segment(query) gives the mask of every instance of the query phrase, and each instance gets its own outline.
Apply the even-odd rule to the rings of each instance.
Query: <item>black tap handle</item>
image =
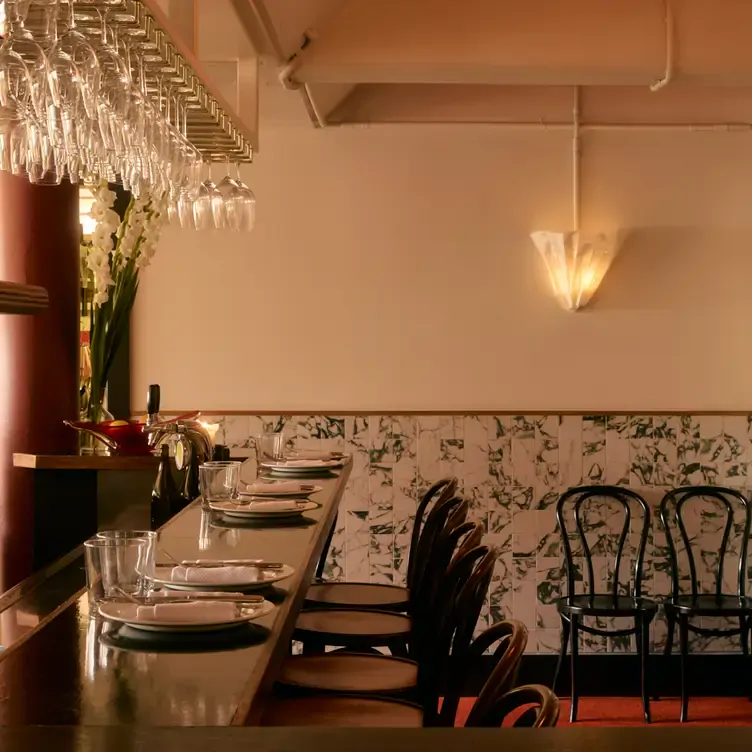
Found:
[[[157,384],[153,384],[148,387],[147,402],[147,414],[152,415],[158,414],[160,409],[161,393],[160,386]]]

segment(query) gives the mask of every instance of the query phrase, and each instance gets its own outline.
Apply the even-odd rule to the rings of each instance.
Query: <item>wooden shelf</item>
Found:
[[[0,314],[35,314],[48,309],[49,301],[47,291],[42,287],[9,282],[0,282]]]
[[[80,470],[99,471],[156,470],[160,458],[153,455],[123,456],[107,456],[91,455],[85,456],[71,455],[13,453],[13,463],[15,467],[38,470]]]

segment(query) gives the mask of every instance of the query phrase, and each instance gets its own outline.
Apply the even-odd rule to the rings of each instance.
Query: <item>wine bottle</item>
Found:
[[[179,500],[178,494],[172,474],[171,461],[169,454],[169,449],[168,445],[162,445],[160,460],[156,481],[152,492],[151,505],[151,529],[156,529],[166,523],[173,514],[173,507]]]

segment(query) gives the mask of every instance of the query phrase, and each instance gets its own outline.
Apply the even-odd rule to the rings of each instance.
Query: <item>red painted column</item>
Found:
[[[61,422],[78,415],[79,361],[79,250],[78,187],[65,182],[59,186],[33,186],[24,178],[0,172],[0,280],[41,285],[49,292],[50,306],[46,312],[33,316],[0,315],[0,590],[5,590],[32,572],[34,519],[33,508],[33,471],[13,468],[13,452],[46,453],[75,453],[77,444],[75,433]]]

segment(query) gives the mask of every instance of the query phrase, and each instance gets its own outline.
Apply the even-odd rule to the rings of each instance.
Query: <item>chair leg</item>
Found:
[[[561,615],[561,641],[560,650],[553,679],[552,688],[555,693],[562,666],[567,654],[567,650],[570,634],[570,620]]]
[[[575,723],[577,719],[578,701],[578,696],[576,678],[576,667],[578,655],[578,616],[572,615],[570,619],[571,629],[570,669],[570,674],[571,690],[570,694],[571,698],[570,723]]]
[[[670,656],[672,652],[674,635],[676,620],[672,612],[666,610],[665,614],[667,622],[667,638],[664,653],[665,656]]]
[[[635,619],[637,651],[640,659],[641,669],[641,693],[643,706],[644,718],[646,723],[651,723],[648,687],[648,670],[649,648],[649,621],[642,615],[638,615]]]
[[[302,654],[304,655],[319,654],[325,652],[326,648],[326,642],[310,638],[308,638],[302,641]]]
[[[404,640],[398,639],[391,642],[388,647],[392,656],[403,658],[409,658],[409,652],[407,642]]]
[[[750,657],[749,641],[750,633],[750,618],[743,615],[740,619],[740,639],[743,657],[748,658]],[[749,696],[750,701],[752,701],[752,689]]]
[[[688,699],[687,677],[688,671],[688,617],[682,614],[679,618],[680,648],[681,658],[681,711],[680,720],[682,723],[687,721],[688,709]]]
[[[674,635],[676,624],[676,620],[672,612],[666,610],[665,613],[667,624],[667,637],[664,649],[664,656],[667,658],[671,656],[673,648]],[[653,693],[653,700],[657,701],[660,699],[658,691]]]
[[[740,627],[740,641],[742,653],[744,657],[749,657],[749,621],[746,616],[739,617]]]

